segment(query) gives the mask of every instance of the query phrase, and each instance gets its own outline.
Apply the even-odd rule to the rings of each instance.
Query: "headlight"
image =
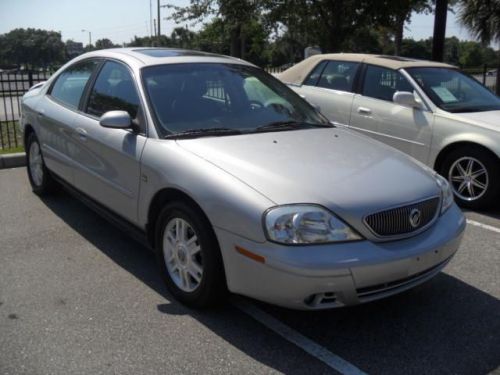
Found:
[[[441,190],[441,214],[442,214],[452,205],[454,201],[454,197],[453,192],[450,185],[446,179],[437,173],[435,176],[436,177],[436,181]]]
[[[287,205],[272,208],[266,212],[264,219],[265,230],[269,239],[272,241],[285,244],[301,244],[324,243],[359,240],[363,238],[340,219],[325,209],[319,206],[309,205]]]

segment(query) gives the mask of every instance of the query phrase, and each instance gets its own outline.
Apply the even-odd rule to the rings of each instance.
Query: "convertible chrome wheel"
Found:
[[[489,183],[489,179],[488,172],[484,164],[477,159],[469,156],[468,156],[457,159],[451,166],[449,170],[448,179],[456,196],[466,201],[473,201],[482,197],[488,189]]]
[[[178,288],[185,292],[194,292],[199,286],[203,276],[203,267],[200,244],[196,233],[191,225],[183,219],[179,218],[173,218],[168,223],[165,229],[163,239],[163,254],[167,270],[172,280]]]
[[[29,150],[29,172],[31,176],[33,183],[37,186],[41,186],[43,182],[43,173],[44,175],[43,166],[43,162],[40,148],[39,143],[35,141],[31,143]]]

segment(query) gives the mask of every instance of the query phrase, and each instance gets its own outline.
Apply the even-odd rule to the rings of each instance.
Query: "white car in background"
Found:
[[[278,77],[311,103],[319,108],[324,115],[335,124],[359,131],[402,151],[433,168],[448,179],[453,188],[456,199],[462,206],[472,208],[487,208],[498,201],[500,189],[500,99],[476,80],[460,72],[456,67],[446,64],[392,56],[357,54],[324,54],[313,56],[281,73]]]

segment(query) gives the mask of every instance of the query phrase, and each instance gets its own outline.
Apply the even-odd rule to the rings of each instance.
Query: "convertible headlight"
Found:
[[[301,244],[324,243],[359,240],[363,238],[359,234],[336,216],[320,206],[308,205],[287,205],[272,208],[266,212],[264,219],[265,228],[268,238],[272,241],[285,244]]]
[[[450,185],[446,179],[437,173],[435,176],[436,177],[436,181],[441,190],[441,214],[442,214],[452,205],[454,201],[454,197],[453,192]]]

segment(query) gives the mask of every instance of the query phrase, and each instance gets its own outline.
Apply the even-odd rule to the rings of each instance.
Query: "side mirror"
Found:
[[[419,98],[418,100],[415,96],[414,93],[406,91],[396,91],[393,96],[393,102],[394,102],[401,105],[413,108],[422,109],[423,107],[422,103]]]
[[[109,111],[103,114],[100,119],[99,122],[100,125],[107,128],[124,129],[128,129],[133,127],[132,120],[128,112],[124,111],[117,110],[115,111]]]

